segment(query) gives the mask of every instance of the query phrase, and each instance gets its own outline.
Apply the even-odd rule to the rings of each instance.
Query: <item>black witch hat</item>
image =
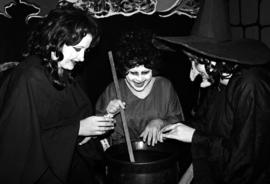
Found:
[[[264,64],[270,61],[270,50],[265,44],[260,41],[251,39],[245,39],[233,40],[232,38],[229,21],[229,9],[228,5],[227,0],[202,0],[200,10],[197,18],[192,28],[191,34],[190,36],[170,37],[157,37],[157,38],[165,41],[171,43],[179,45],[187,49],[206,57],[209,57],[214,59],[233,62],[241,64],[254,65]]]

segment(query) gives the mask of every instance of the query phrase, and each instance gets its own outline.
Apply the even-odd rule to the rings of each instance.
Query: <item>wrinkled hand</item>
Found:
[[[151,120],[148,124],[144,130],[141,134],[140,137],[142,137],[144,142],[147,142],[148,145],[150,145],[154,146],[158,141],[158,134],[160,130],[164,123],[161,119],[153,119],[155,120]]]
[[[178,140],[184,142],[190,143],[192,140],[193,135],[195,131],[195,129],[188,126],[182,123],[175,123],[177,124],[172,124],[168,125],[161,129],[158,136],[158,141],[163,142],[163,140],[167,138],[172,139]]]
[[[114,115],[120,112],[120,108],[125,109],[125,104],[126,106],[125,102],[120,101],[122,100],[115,99],[113,100],[111,100],[108,105],[106,109],[106,110],[108,114],[112,114]]]
[[[110,130],[114,129],[114,119],[102,116],[91,116],[89,117],[84,119],[80,121],[79,135],[82,136],[94,136],[101,135],[105,133]]]

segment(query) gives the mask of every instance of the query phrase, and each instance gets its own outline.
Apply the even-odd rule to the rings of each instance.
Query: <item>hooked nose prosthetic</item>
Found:
[[[201,64],[196,65],[194,61],[192,61],[192,66],[190,72],[190,80],[193,81],[195,80],[198,75],[200,75],[202,78],[202,82],[200,83],[200,87],[205,88],[211,85],[211,84],[208,79],[209,79],[209,77],[205,70],[205,66]]]

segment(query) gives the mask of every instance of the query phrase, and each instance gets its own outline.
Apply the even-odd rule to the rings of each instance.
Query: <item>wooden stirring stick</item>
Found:
[[[131,162],[135,162],[134,156],[130,139],[130,137],[127,124],[124,110],[121,107],[120,109],[121,117],[123,125],[125,137],[127,145],[129,156]],[[117,77],[114,63],[113,56],[111,51],[109,51],[108,54],[111,67],[111,69],[113,77],[115,87],[116,91],[117,98],[121,100],[122,100],[120,91]]]

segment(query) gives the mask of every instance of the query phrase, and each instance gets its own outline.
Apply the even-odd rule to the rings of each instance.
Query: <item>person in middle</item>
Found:
[[[109,84],[97,101],[96,106],[96,114],[108,114],[113,116],[116,120],[116,127],[111,133],[107,134],[107,139],[110,145],[122,143],[125,141],[125,137],[121,119],[120,108],[124,108],[131,141],[135,141],[141,139],[149,145],[153,146],[158,142],[157,138],[159,130],[166,125],[176,123],[184,119],[184,115],[182,109],[178,96],[171,82],[167,79],[165,77],[159,76],[157,71],[160,61],[161,56],[158,50],[153,46],[152,41],[153,35],[150,30],[144,29],[132,29],[120,35],[120,40],[114,52],[114,59],[116,63],[116,68],[121,77],[119,80],[119,86],[122,97],[122,101],[116,97],[116,91],[113,83]]]

